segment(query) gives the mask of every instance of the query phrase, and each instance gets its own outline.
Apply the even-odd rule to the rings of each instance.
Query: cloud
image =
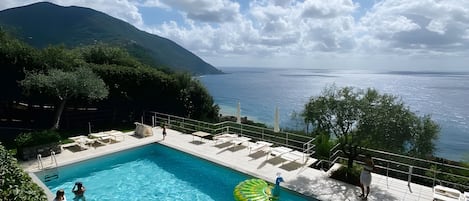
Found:
[[[381,49],[405,53],[420,54],[434,54],[439,52],[442,54],[459,54],[469,48],[469,42],[466,37],[469,26],[469,1],[450,0],[446,1],[428,0],[407,1],[405,0],[384,0],[374,6],[372,10],[368,13],[360,20],[360,24],[367,38],[371,38],[381,44]]]
[[[338,16],[347,15],[353,12],[358,6],[351,1],[353,0],[307,0],[303,3],[303,7],[301,16],[305,18],[333,18]]]
[[[114,17],[118,18],[127,22],[141,28],[144,24],[143,23],[142,17],[137,7],[134,2],[127,0],[95,0],[91,1],[87,0],[50,0],[49,2],[59,5],[64,6],[78,6],[91,8],[105,13]],[[0,4],[0,9],[22,6],[37,2],[42,2],[37,0],[2,0],[2,4]]]
[[[226,0],[148,0],[142,5],[148,6],[152,6],[166,8],[171,8],[177,11],[182,13],[187,18],[195,21],[217,23],[230,22],[234,21],[240,17],[239,9],[240,7],[239,3]]]
[[[409,58],[413,57],[420,62],[425,63],[423,57],[441,61],[450,61],[454,58],[469,57],[467,50],[469,46],[469,0],[380,0],[373,4],[367,2],[360,4],[352,0],[258,0],[244,1],[222,0],[53,0],[52,2],[65,6],[72,5],[84,6],[101,11],[130,23],[138,28],[170,39],[217,65],[227,65],[246,64],[250,62],[272,65],[298,61],[297,65],[306,65],[310,62],[315,63],[322,59],[333,61],[323,62],[324,65],[339,66],[340,62],[363,66],[366,62],[375,65],[384,58],[405,57]],[[174,16],[182,16],[177,19],[165,21],[161,24],[155,25],[144,24],[139,7],[154,7],[162,9]],[[36,2],[32,0],[3,0],[0,9],[14,7]],[[372,62],[370,57],[376,58]]]

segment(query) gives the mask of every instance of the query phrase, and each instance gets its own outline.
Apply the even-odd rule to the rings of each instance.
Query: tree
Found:
[[[108,88],[102,79],[95,74],[88,68],[82,68],[84,67],[76,69],[75,71],[65,71],[57,69],[51,69],[46,72],[48,73],[42,73],[26,72],[25,79],[20,82],[21,86],[25,89],[26,94],[30,94],[31,91],[37,91],[40,93],[44,93],[55,97],[58,99],[58,103],[56,107],[52,129],[58,129],[62,113],[67,100],[74,98],[85,98],[89,100],[100,100],[106,98],[108,94]]]
[[[361,151],[361,147],[378,148],[378,149],[416,156],[423,156],[432,155],[435,148],[433,141],[437,138],[439,131],[439,126],[431,120],[429,116],[420,117],[405,107],[402,101],[398,101],[397,97],[387,94],[381,95],[375,89],[360,90],[350,87],[338,88],[335,86],[325,88],[320,96],[312,97],[306,105],[302,115],[307,125],[312,125],[315,133],[328,133],[335,136],[341,144],[341,148],[344,154],[348,159],[348,168],[352,167],[354,161]]]

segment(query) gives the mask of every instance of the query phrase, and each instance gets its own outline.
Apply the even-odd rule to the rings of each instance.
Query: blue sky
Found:
[[[123,20],[142,30],[170,39],[196,54],[206,61],[218,67],[231,66],[318,68],[380,69],[401,70],[468,70],[469,56],[469,0],[301,0],[121,0],[52,0],[51,2],[64,6],[74,5],[92,8]],[[37,0],[2,0],[0,10],[37,2]]]

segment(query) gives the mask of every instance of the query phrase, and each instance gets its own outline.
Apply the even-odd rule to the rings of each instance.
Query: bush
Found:
[[[15,140],[17,147],[17,148],[30,147],[34,146],[47,144],[55,142],[59,142],[61,140],[61,136],[56,131],[48,130],[45,130],[36,132],[21,133]]]
[[[331,178],[332,178],[348,183],[353,185],[360,186],[360,180],[361,166],[355,165],[350,170],[345,166],[343,166],[338,169],[332,173]]]
[[[47,201],[47,198],[44,192],[36,183],[32,182],[31,178],[21,169],[17,163],[15,158],[0,144],[0,158],[1,156],[0,165],[0,200],[9,200],[32,201]]]
[[[29,160],[35,158],[39,153],[43,156],[49,156],[53,150],[56,153],[60,153],[61,151],[59,144],[61,137],[57,132],[48,130],[44,130],[44,131],[24,133],[20,134],[15,140],[17,148],[17,157],[23,160]]]

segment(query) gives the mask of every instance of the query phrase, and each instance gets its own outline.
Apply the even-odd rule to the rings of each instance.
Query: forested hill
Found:
[[[51,45],[63,44],[68,47],[73,47],[93,44],[98,42],[120,46],[125,48],[130,53],[142,61],[153,66],[165,66],[175,70],[190,72],[193,74],[216,74],[222,72],[211,65],[210,65],[194,54],[170,40],[139,30],[133,26],[121,20],[112,17],[106,14],[87,8],[73,6],[69,7],[64,7],[45,2],[41,2],[21,7],[0,11],[0,26],[34,47],[41,48]]]

